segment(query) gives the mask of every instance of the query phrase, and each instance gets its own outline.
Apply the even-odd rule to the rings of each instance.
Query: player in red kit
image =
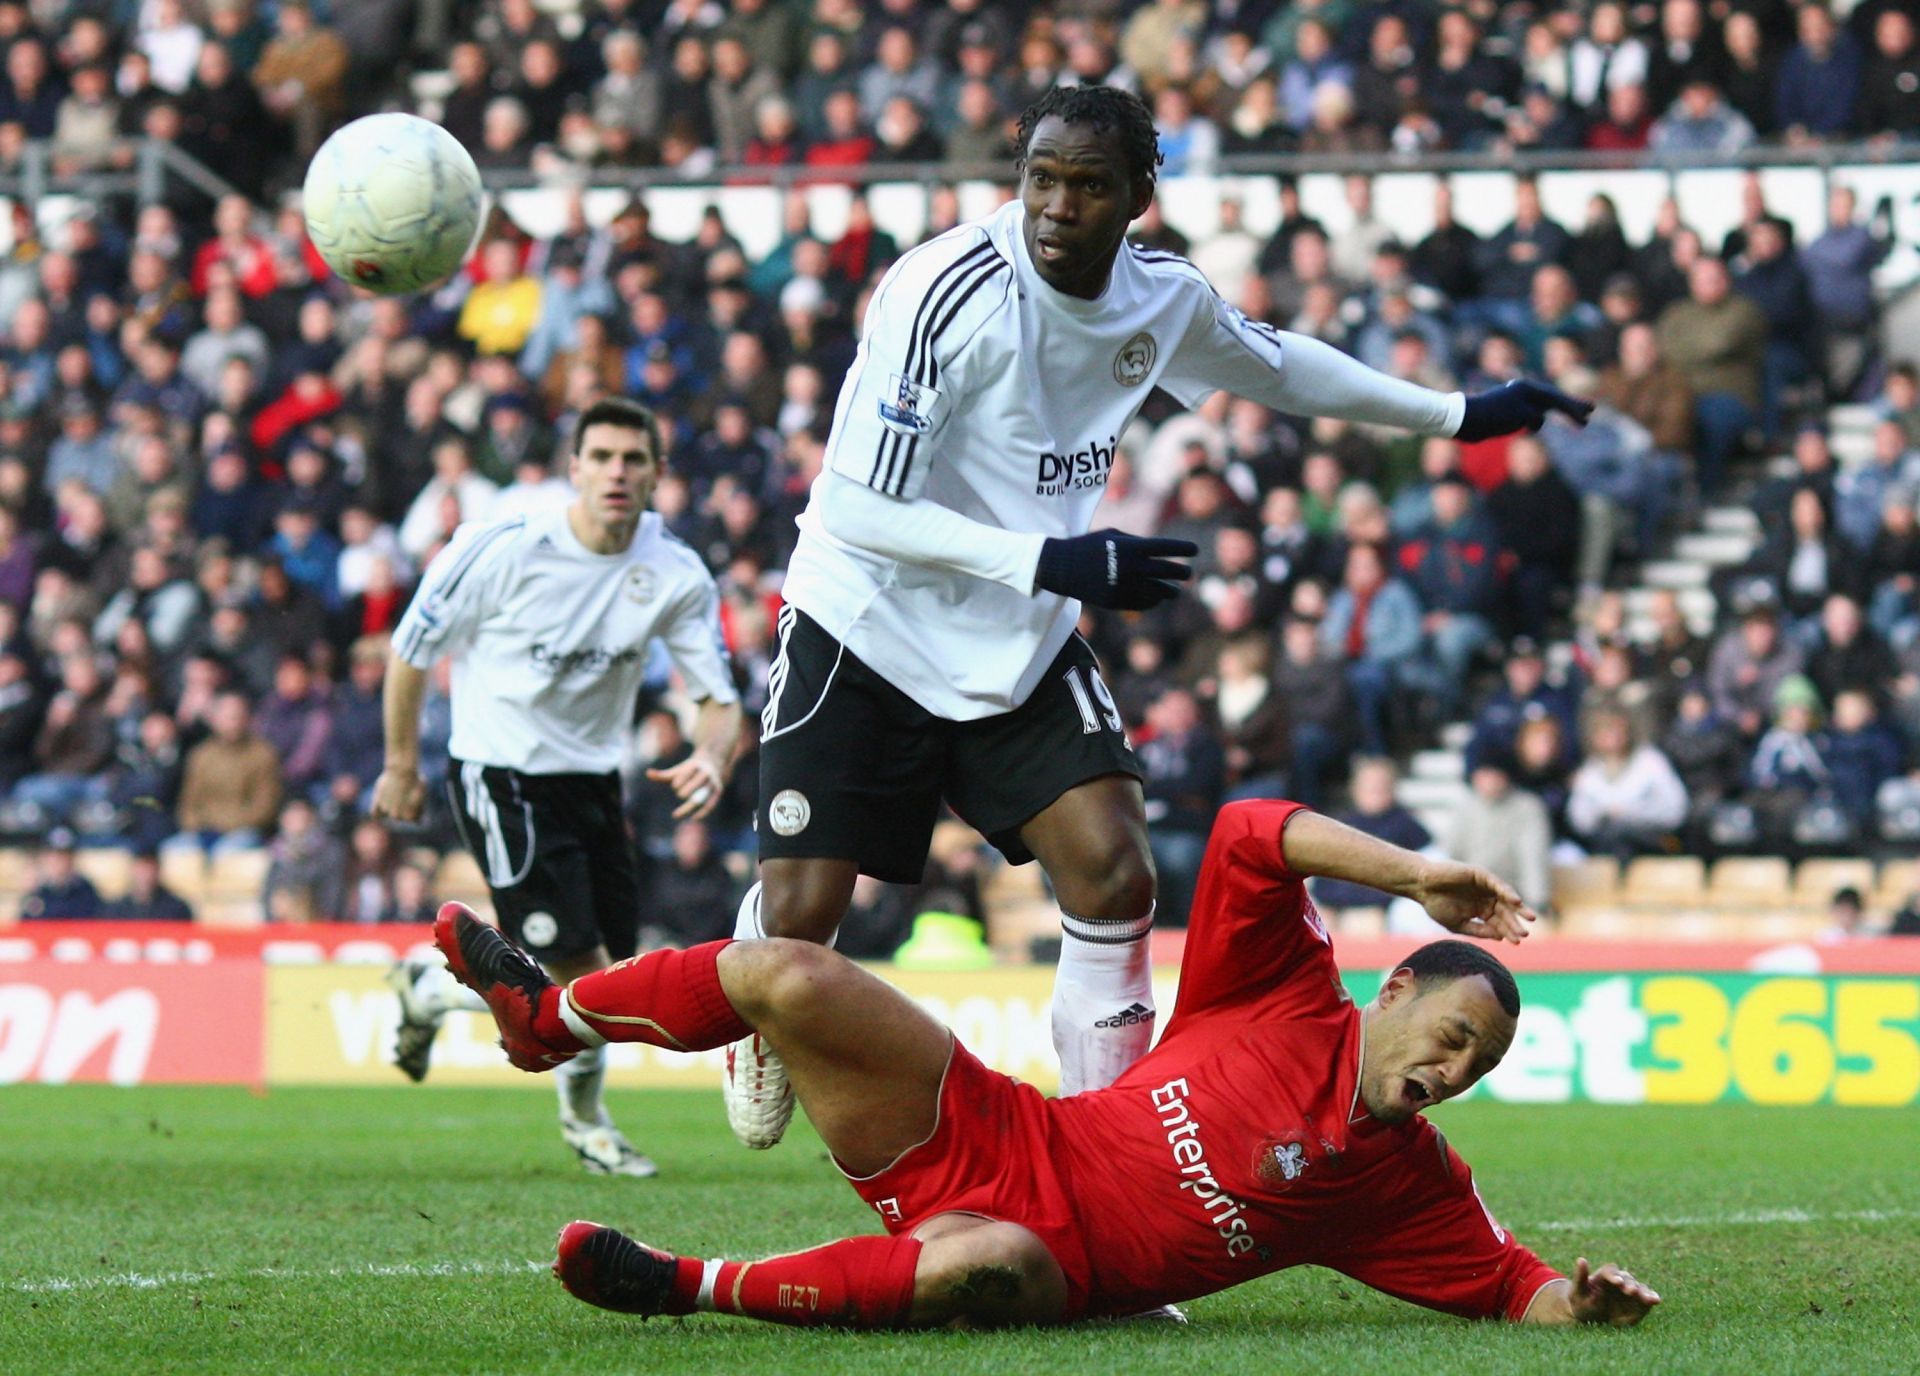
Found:
[[[1349,879],[1414,899],[1454,933],[1518,942],[1532,917],[1509,887],[1481,869],[1421,857],[1286,802],[1242,802],[1220,811],[1199,883],[1176,1008],[1159,1045],[1110,1087],[1055,1101],[983,1064],[893,987],[825,948],[793,941],[722,942],[648,954],[559,987],[505,939],[454,903],[442,909],[435,933],[455,975],[488,999],[512,1062],[538,1071],[612,1039],[698,1052],[758,1031],[784,1056],[801,1103],[857,1192],[875,1208],[888,1232],[760,1261],[697,1260],[648,1247],[600,1224],[572,1223],[561,1234],[556,1272],[574,1295],[608,1309],[645,1315],[718,1311],[789,1323],[869,1327],[1056,1322],[1127,1313],[1220,1290],[1291,1265],[1321,1264],[1398,1297],[1459,1315],[1544,1323],[1637,1323],[1659,1298],[1617,1266],[1557,1273],[1501,1227],[1482,1204],[1468,1168],[1421,1114],[1464,1091],[1500,1062],[1514,1034],[1520,996],[1507,968],[1479,945],[1444,939],[1412,952],[1364,1009],[1344,992],[1326,930],[1303,888],[1309,875]]]

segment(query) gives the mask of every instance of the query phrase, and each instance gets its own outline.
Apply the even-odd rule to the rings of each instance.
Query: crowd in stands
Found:
[[[1651,237],[1631,243],[1603,194],[1577,226],[1555,223],[1523,176],[1511,224],[1485,238],[1458,224],[1442,177],[1430,233],[1404,243],[1374,213],[1370,180],[1350,176],[1345,224],[1319,224],[1284,180],[1278,229],[1255,236],[1227,199],[1218,235],[1194,244],[1150,211],[1137,237],[1191,257],[1245,311],[1431,387],[1479,389],[1527,372],[1603,402],[1591,425],[1469,446],[1286,416],[1220,394],[1190,414],[1157,397],[1116,453],[1100,523],[1194,538],[1202,547],[1193,594],[1149,616],[1085,619],[1143,763],[1166,921],[1181,922],[1214,810],[1228,798],[1289,793],[1396,840],[1487,862],[1546,904],[1549,853],[1841,852],[1920,839],[1920,378],[1873,348],[1874,272],[1891,245],[1887,216],[1835,185],[1824,232],[1800,244],[1750,177],[1739,228],[1709,244],[1668,203]],[[749,256],[715,210],[686,243],[656,235],[642,196],[596,227],[573,192],[563,230],[537,240],[497,213],[469,270],[429,296],[357,299],[317,263],[294,206],[265,211],[243,197],[93,207],[47,232],[20,206],[0,273],[0,833],[53,838],[45,883],[78,905],[71,846],[272,851],[266,910],[280,921],[417,919],[433,901],[411,846],[454,844],[445,810],[398,839],[363,815],[380,760],[385,647],[417,577],[460,524],[563,500],[570,418],[612,391],[658,408],[673,452],[654,505],[714,570],[750,719],[764,702],[781,578],[869,291],[900,250],[856,194],[844,234],[822,239],[796,191],[772,252]],[[1735,147],[1741,140],[1908,135],[1920,119],[1912,25],[1902,10],[1866,3],[1839,25],[1816,6],[1590,8],[1078,3],[1040,12],[982,2],[608,0],[558,19],[526,0],[484,5],[451,49],[443,119],[492,168],[558,159],[679,165],[1004,158],[1007,116],[1062,79],[1133,84],[1154,101],[1171,175],[1220,149]],[[270,22],[243,0],[151,0],[122,28],[79,11],[53,29],[16,0],[0,1],[0,162],[26,138],[49,139],[70,168],[111,165],[116,133],[176,137],[251,193],[270,191],[408,48],[390,7],[281,1]],[[725,928],[751,845],[752,754],[712,824],[680,823],[638,767],[688,750],[664,669],[637,712],[630,807],[662,935],[685,940]],[[1651,601],[1652,639],[1630,639],[1624,585],[1705,504],[1733,497],[1759,512],[1764,543],[1713,587],[1720,620],[1701,636],[1671,593]],[[1432,837],[1394,799],[1395,765],[1450,720],[1470,721],[1469,792],[1451,836]],[[1875,406],[1874,461],[1841,471],[1824,425],[1830,402]],[[947,855],[930,878],[940,907],[978,910],[974,863]],[[877,950],[902,934],[903,897],[877,886],[857,904]],[[426,706],[425,772],[444,784],[448,711],[443,671]],[[955,222],[957,197],[932,189],[929,235]]]

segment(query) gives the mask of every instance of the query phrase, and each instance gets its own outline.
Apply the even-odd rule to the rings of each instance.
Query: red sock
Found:
[[[724,1046],[751,1033],[727,999],[717,973],[717,958],[730,941],[714,941],[683,950],[661,950],[638,956],[573,981],[565,990],[550,989],[541,999],[533,1030],[544,1043],[562,1050],[579,1049],[583,1044],[567,1027],[560,1013],[560,998],[565,997],[576,1016],[610,1042],[641,1042],[673,1050],[692,1052]]]
[[[668,1313],[687,1313],[709,1310],[798,1326],[841,1325],[862,1328],[898,1327],[910,1316],[916,1267],[923,1243],[911,1237],[866,1236],[846,1239],[803,1252],[751,1262],[679,1260]],[[701,1294],[708,1269],[715,1270],[709,1292]]]

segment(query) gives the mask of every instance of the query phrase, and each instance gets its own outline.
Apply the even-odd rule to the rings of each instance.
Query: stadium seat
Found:
[[[127,850],[116,848],[89,848],[78,851],[75,858],[77,872],[90,881],[104,899],[114,900],[124,896],[128,887],[132,856]]]
[[[271,864],[271,854],[266,848],[229,852],[215,857],[208,871],[205,892],[210,902],[224,902],[245,899],[259,900],[264,890],[267,874]]]
[[[435,893],[444,900],[456,900],[470,903],[469,895],[476,893],[487,894],[486,879],[471,854],[464,850],[451,850],[443,857],[434,878]]]
[[[1623,901],[1639,906],[1678,906],[1697,905],[1705,898],[1705,863],[1697,857],[1662,856],[1635,858],[1626,868],[1622,890]]]
[[[1866,900],[1875,893],[1875,870],[1873,864],[1864,858],[1811,858],[1800,863],[1795,873],[1793,898],[1796,904],[1804,908],[1825,910],[1836,890],[1846,887],[1856,888]],[[1910,866],[1888,865],[1887,869],[1910,869]]]
[[[1554,906],[1563,913],[1575,908],[1587,908],[1612,904],[1619,899],[1620,865],[1613,857],[1588,857],[1577,862],[1554,866],[1552,882]]]
[[[34,885],[34,854],[26,849],[9,848],[0,850],[0,890],[17,893],[23,893]]]
[[[163,849],[160,858],[162,883],[196,908],[204,896],[207,874],[207,864],[204,854],[197,849]]]
[[[1716,907],[1754,913],[1760,911],[1777,911],[1792,906],[1791,868],[1784,858],[1770,857],[1729,857],[1717,861],[1712,868],[1708,896],[1710,902]]]
[[[1869,910],[1884,915],[1898,911],[1913,895],[1920,891],[1920,859],[1900,859],[1886,862],[1880,868],[1877,880],[1869,897]]]

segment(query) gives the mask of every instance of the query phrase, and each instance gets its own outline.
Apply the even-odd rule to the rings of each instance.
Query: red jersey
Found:
[[[1538,1291],[1559,1275],[1511,1237],[1482,1205],[1467,1167],[1423,1116],[1393,1126],[1374,1123],[1358,1101],[1362,1017],[1341,983],[1326,928],[1282,854],[1282,831],[1299,804],[1259,801],[1231,804],[1219,812],[1196,893],[1175,1010],[1157,1047],[1106,1090],[1049,1102],[1051,1155],[1075,1219],[1087,1275],[1072,1278],[1090,1313],[1122,1313],[1214,1292],[1290,1266],[1316,1263],[1406,1300],[1464,1316],[1520,1318]]]

